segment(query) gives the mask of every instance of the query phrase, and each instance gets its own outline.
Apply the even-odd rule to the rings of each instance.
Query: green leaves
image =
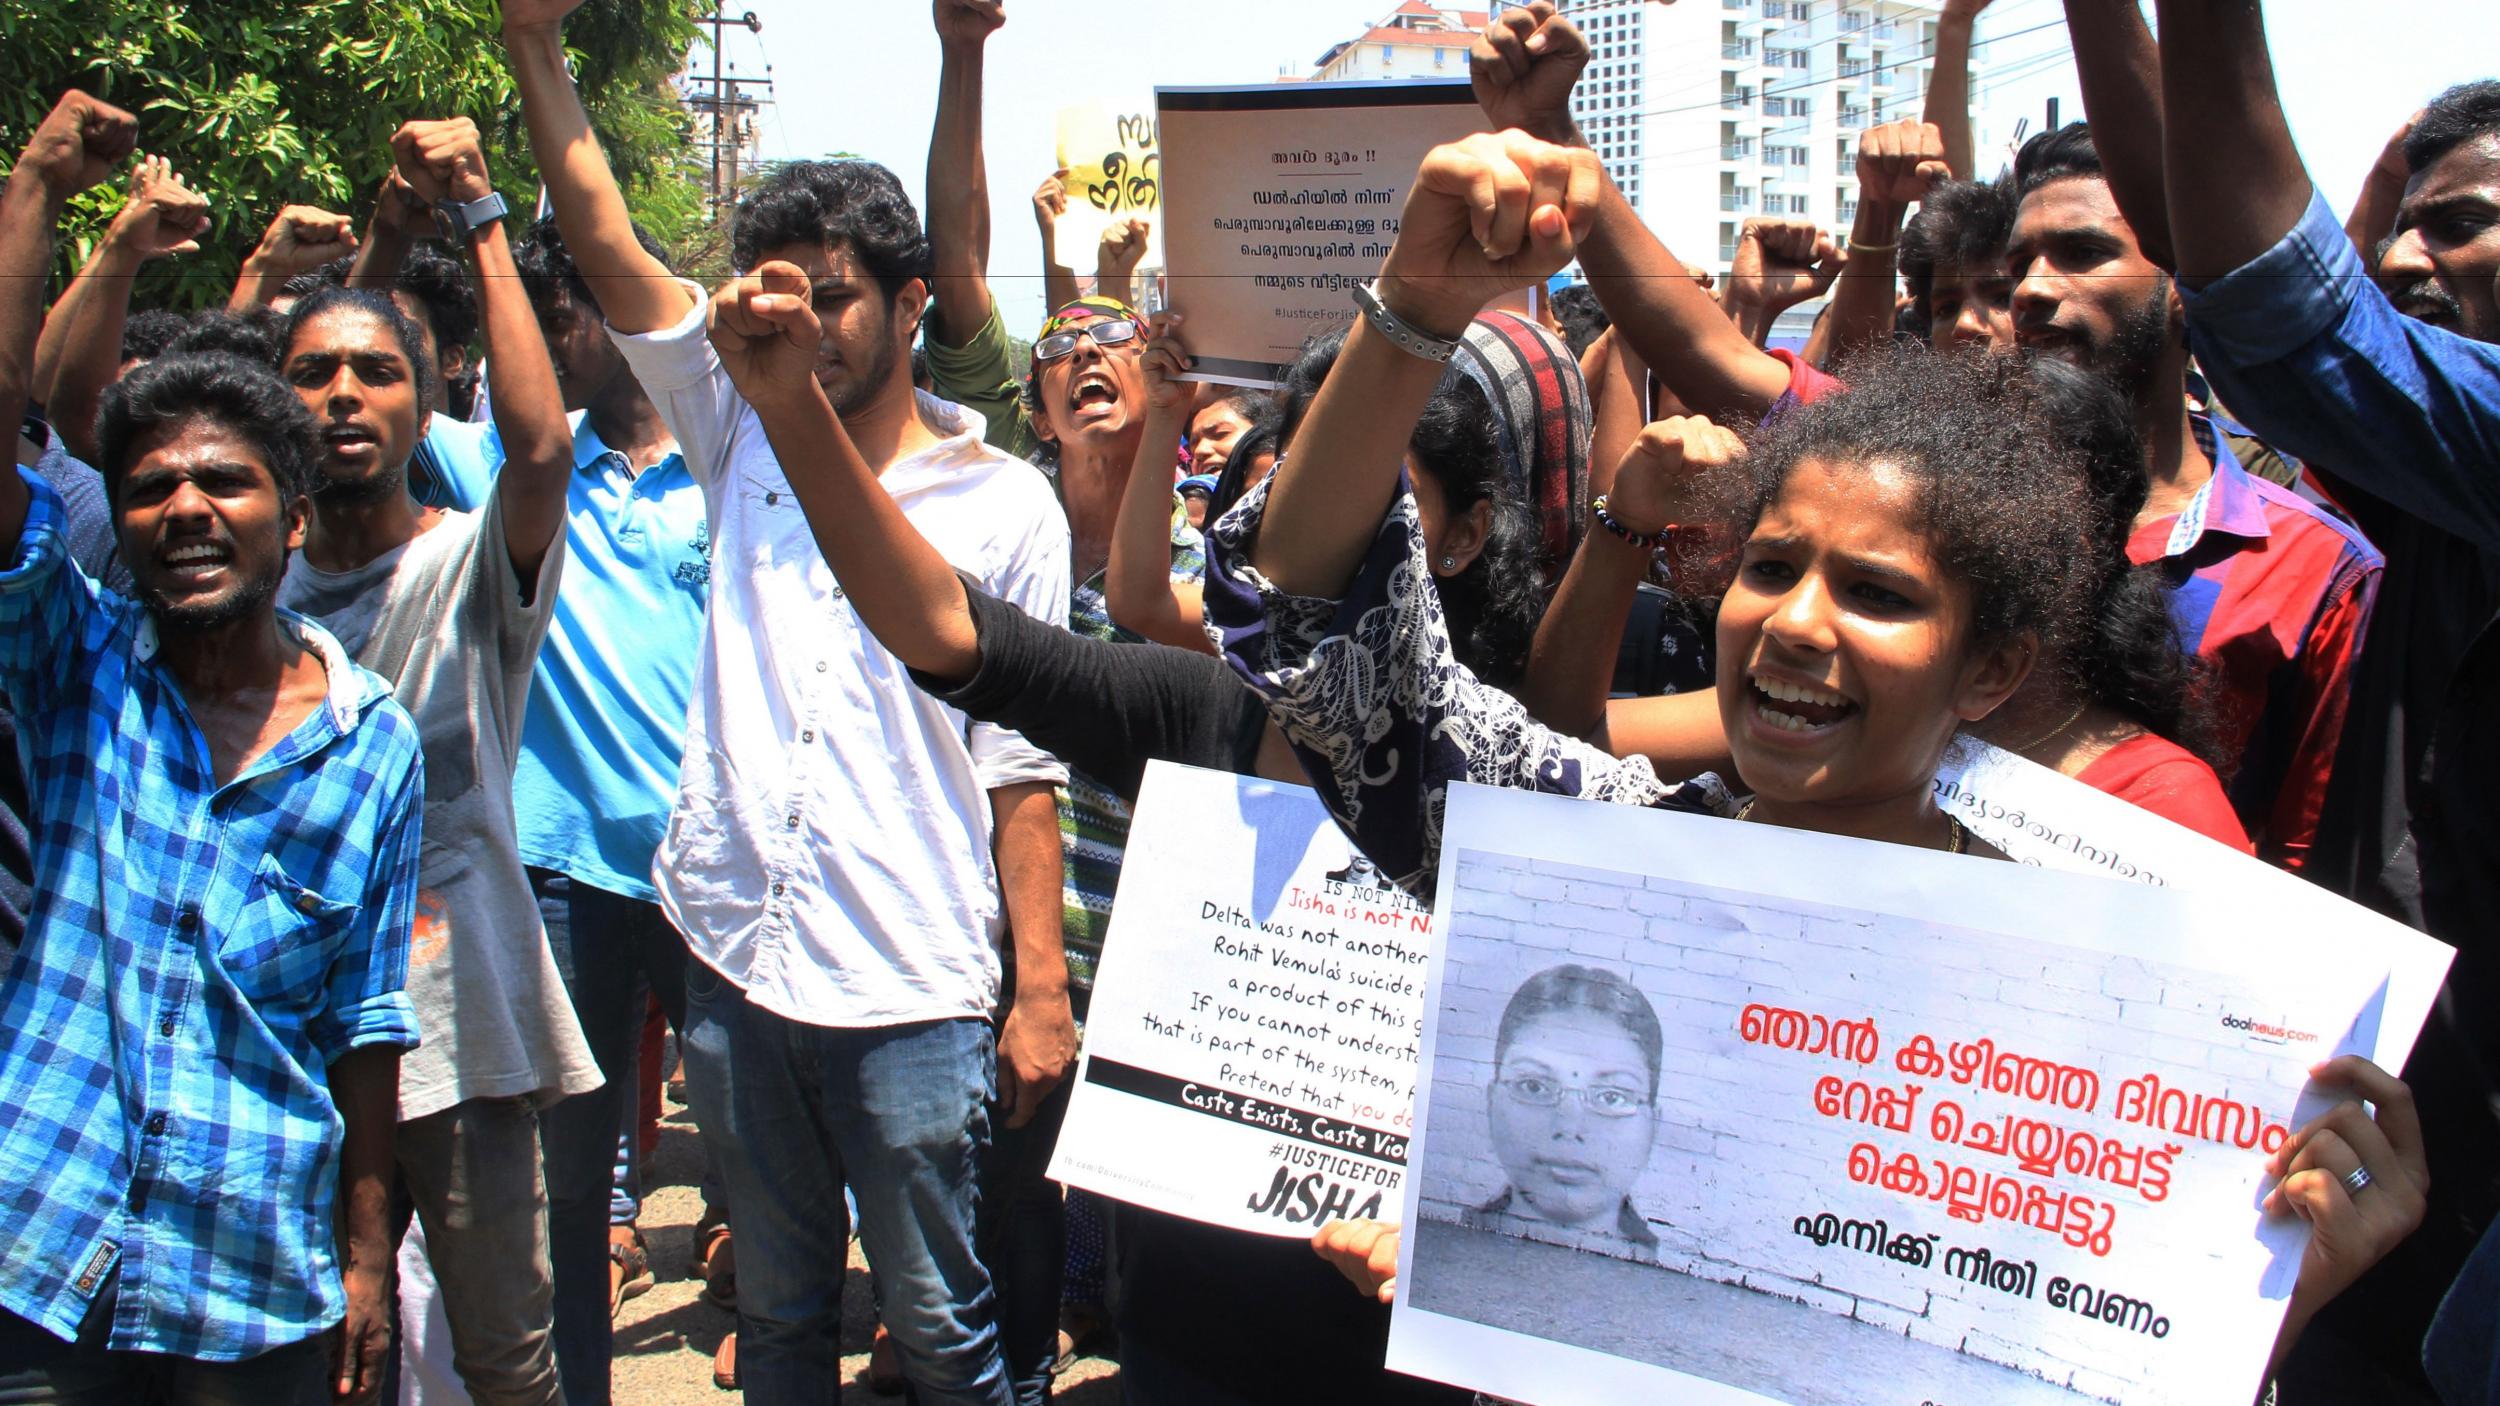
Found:
[[[142,150],[170,156],[187,183],[210,198],[213,222],[201,253],[151,266],[136,295],[140,305],[205,306],[222,302],[244,255],[280,206],[302,202],[353,215],[361,227],[390,160],[386,140],[403,120],[469,115],[487,135],[494,179],[517,211],[534,210],[537,175],[522,138],[494,0],[292,0],[273,6],[192,4],[177,0],[0,0],[0,168],[6,167],[62,90],[78,86],[140,114]],[[568,25],[587,109],[639,219],[671,248],[695,233],[702,221],[699,156],[669,81],[696,38],[700,0],[590,0]],[[114,189],[92,192],[73,205],[59,240],[61,277],[75,269],[122,198]]]

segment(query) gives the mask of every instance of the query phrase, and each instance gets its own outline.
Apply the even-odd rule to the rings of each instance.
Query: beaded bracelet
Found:
[[[1654,551],[1667,547],[1675,528],[1675,524],[1669,524],[1654,533],[1638,533],[1627,526],[1610,513],[1607,496],[1601,495],[1591,503],[1591,512],[1604,530],[1634,546]]]

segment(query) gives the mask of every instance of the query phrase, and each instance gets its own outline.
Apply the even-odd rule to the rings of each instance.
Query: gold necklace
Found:
[[[1945,817],[1948,823],[1949,831],[1946,852],[1958,855],[1966,852],[1968,833],[1961,821],[1948,813]],[[1755,807],[1755,799],[1750,798],[1739,807],[1733,818],[1739,822],[1748,821]]]
[[[2088,698],[2082,702],[2062,721],[2052,729],[2024,744],[2010,746],[2004,749],[2019,754],[2025,754],[2065,732],[2077,722],[2090,705]]]

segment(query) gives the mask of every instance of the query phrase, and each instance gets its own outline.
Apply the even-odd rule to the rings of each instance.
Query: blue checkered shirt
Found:
[[[327,1088],[328,1065],[359,1046],[415,1044],[416,1014],[403,992],[416,885],[422,789],[418,734],[381,679],[358,667],[328,634],[290,614],[279,617],[327,666],[329,699],[230,783],[217,784],[208,745],[158,654],[152,618],[67,564],[61,499],[32,473],[33,506],[0,576],[0,678],[28,755],[36,895],[23,947],[0,990],[0,1306],[69,1339],[118,1270],[109,1347],[217,1361],[238,1360],[318,1334],[345,1315],[334,1218],[345,1126]]]

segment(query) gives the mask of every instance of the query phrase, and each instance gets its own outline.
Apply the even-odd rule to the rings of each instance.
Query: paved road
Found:
[[[660,1145],[649,1166],[656,1187],[647,1197],[642,1222],[659,1282],[652,1290],[626,1303],[617,1320],[612,1381],[618,1406],[717,1406],[738,1398],[712,1386],[711,1355],[733,1324],[732,1316],[699,1300],[700,1281],[691,1278],[692,1230],[701,1208],[696,1185],[701,1165],[696,1131],[686,1111],[669,1104],[661,1126]],[[901,1400],[874,1396],[864,1381],[873,1323],[865,1264],[855,1243],[851,1253],[842,1325],[845,1400],[864,1403]],[[1058,1383],[1057,1400],[1072,1406],[1118,1406],[1117,1363],[1101,1358],[1082,1358]]]

